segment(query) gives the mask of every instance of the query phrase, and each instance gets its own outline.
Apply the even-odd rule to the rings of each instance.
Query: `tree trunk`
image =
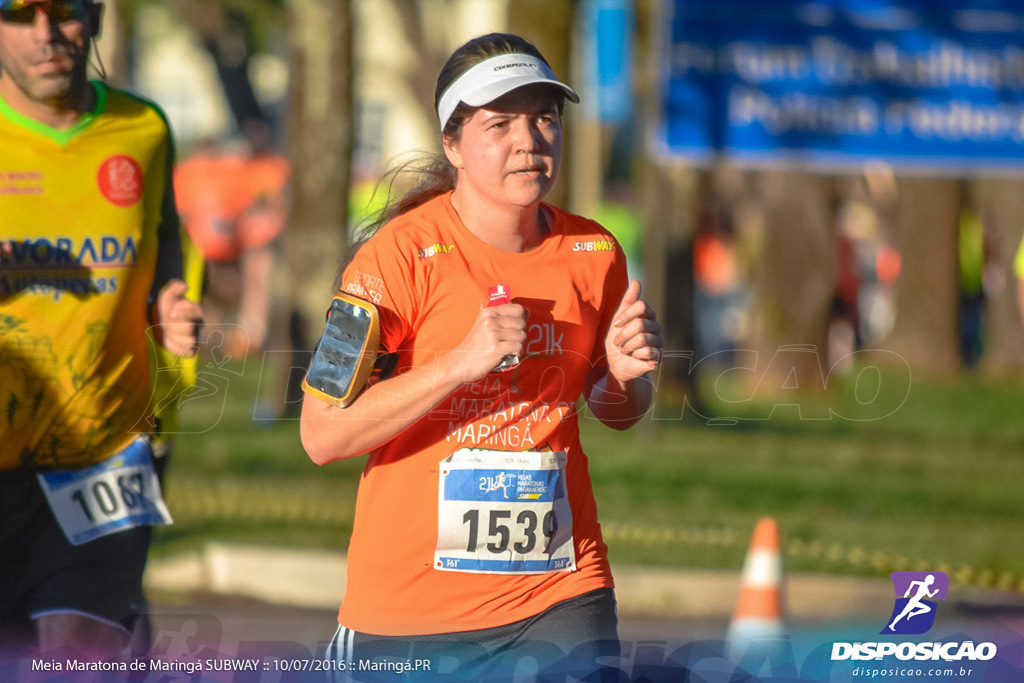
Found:
[[[105,3],[101,23],[101,30],[94,49],[97,61],[95,65],[96,76],[105,74],[107,82],[118,87],[124,87],[127,61],[127,57],[125,48],[130,29],[126,24],[117,3]]]
[[[535,45],[545,57],[557,77],[570,83],[574,24],[577,0],[518,0],[509,3],[509,31],[524,37]],[[573,110],[576,105],[569,105],[566,110],[568,122],[564,135],[563,161],[574,159],[573,147],[578,143],[578,135],[583,131],[575,129],[576,122],[583,119]],[[563,168],[562,176],[545,201],[568,209],[571,180],[565,171],[573,172],[577,169]]]
[[[756,368],[750,376],[757,384],[752,399],[778,402],[787,396],[824,391],[827,374],[827,329],[835,282],[836,253],[830,206],[832,179],[824,176],[792,172],[767,171],[759,174],[757,182],[764,220],[762,240],[751,274],[753,290],[752,349],[756,354],[746,361],[756,363]],[[796,400],[795,404],[805,406],[807,400]]]
[[[644,248],[645,277],[643,298],[655,311],[664,328],[665,355],[655,378],[658,390],[656,412],[661,419],[680,419],[682,412],[666,413],[667,408],[683,404],[684,399],[693,407],[699,409],[700,400],[693,375],[694,359],[692,242],[697,206],[697,173],[688,167],[647,161],[640,165],[641,176],[638,183],[645,227]]]
[[[440,54],[431,42],[427,27],[424,23],[423,8],[418,0],[396,0],[394,5],[402,24],[404,36],[412,53],[418,56],[413,68],[407,71],[409,90],[414,94],[413,101],[422,107],[418,113],[428,124],[429,130],[436,130],[438,124],[436,112],[434,108],[434,97],[438,75],[448,56],[447,52]],[[444,8],[445,12],[452,13],[454,9],[449,5]]]
[[[950,375],[961,368],[957,329],[958,297],[957,233],[960,196],[958,181],[917,178],[901,178],[898,182],[899,195],[896,210],[895,241],[901,256],[900,274],[896,289],[896,308],[894,329],[884,346],[889,350],[901,355],[913,369],[934,375]]]
[[[1024,326],[1018,301],[1017,281],[1013,269],[1013,261],[1022,237],[1024,209],[1024,185],[1018,179],[996,179],[981,183],[982,209],[985,229],[993,248],[994,281],[988,281],[986,308],[987,340],[985,353],[981,361],[981,370],[990,376],[1024,375]]]
[[[291,87],[289,109],[289,144],[292,163],[292,202],[288,229],[283,237],[284,260],[282,269],[288,276],[286,284],[290,299],[308,319],[319,319],[326,310],[340,266],[345,259],[347,244],[347,205],[352,144],[352,38],[350,0],[294,0],[291,5],[292,17]]]
[[[347,251],[348,196],[353,138],[353,91],[352,17],[350,0],[293,0],[290,4],[291,81],[289,97],[288,128],[289,149],[292,166],[292,200],[288,226],[281,239],[281,262],[277,272],[281,294],[289,303],[282,315],[275,323],[289,328],[293,351],[309,353],[319,331]],[[294,376],[302,373],[293,371],[288,386],[288,399],[290,408],[297,398]],[[299,355],[292,365],[302,364]]]

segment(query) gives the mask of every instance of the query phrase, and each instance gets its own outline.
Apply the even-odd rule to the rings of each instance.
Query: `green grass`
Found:
[[[705,388],[700,415],[659,391],[655,420],[648,420],[629,432],[614,432],[589,419],[582,420],[584,445],[590,458],[593,482],[613,561],[685,568],[739,568],[757,518],[768,515],[779,521],[789,570],[874,575],[909,569],[945,569],[963,583],[1021,589],[1024,585],[1024,514],[1020,500],[1024,477],[1024,422],[1021,418],[1022,386],[968,377],[958,382],[890,382],[874,388],[866,374],[856,388],[850,380],[831,382],[828,393],[790,398],[776,409],[759,394],[721,383]],[[214,539],[343,549],[351,529],[355,494],[363,457],[319,467],[309,461],[300,446],[297,421],[252,421],[259,394],[258,372],[231,373],[226,391],[186,403],[182,416],[184,433],[178,437],[168,479],[168,498],[177,525],[159,530],[154,553],[169,553]]]

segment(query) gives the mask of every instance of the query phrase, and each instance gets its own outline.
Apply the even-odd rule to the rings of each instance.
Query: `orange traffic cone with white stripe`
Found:
[[[740,593],[727,636],[732,661],[739,661],[752,643],[763,640],[784,638],[786,634],[783,612],[783,570],[778,525],[774,519],[766,517],[758,520],[745,561],[742,574]]]

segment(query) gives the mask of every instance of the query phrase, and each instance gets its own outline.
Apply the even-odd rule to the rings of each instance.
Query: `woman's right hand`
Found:
[[[521,355],[526,338],[526,324],[527,312],[520,304],[508,303],[481,309],[472,327],[460,344],[453,349],[452,354],[462,382],[472,382],[482,379],[490,372],[508,355]]]

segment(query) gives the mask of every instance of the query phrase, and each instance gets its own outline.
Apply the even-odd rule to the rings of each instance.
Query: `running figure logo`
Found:
[[[493,477],[486,476],[480,478],[479,490],[486,494],[497,491],[500,489],[505,499],[509,498],[508,489],[515,486],[517,475],[512,473],[500,472],[497,476]]]
[[[939,571],[929,572],[895,572],[890,575],[894,585],[896,596],[894,608],[888,624],[880,634],[923,634],[933,626],[937,604],[934,600],[945,600],[950,578],[944,573]]]

